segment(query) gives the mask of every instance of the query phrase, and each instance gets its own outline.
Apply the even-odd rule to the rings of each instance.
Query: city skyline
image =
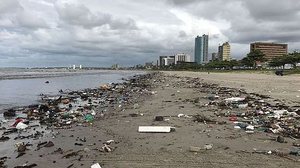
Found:
[[[242,59],[249,51],[249,44],[257,41],[266,42],[284,43],[289,45],[289,51],[300,50],[300,32],[297,20],[299,19],[300,2],[289,0],[284,1],[276,0],[262,0],[258,2],[238,0],[223,1],[219,0],[190,0],[186,1],[174,0],[151,1],[117,0],[110,2],[102,0],[88,0],[84,1],[74,0],[41,0],[37,1],[27,0],[1,0],[0,9],[0,67],[39,67],[66,66],[76,64],[81,64],[85,66],[109,66],[117,62],[120,66],[130,66],[156,60],[158,55],[166,55],[170,53],[186,53],[193,56],[194,44],[195,37],[204,33],[209,35],[209,43],[208,54],[216,52],[218,45],[226,41],[230,42],[232,59]]]

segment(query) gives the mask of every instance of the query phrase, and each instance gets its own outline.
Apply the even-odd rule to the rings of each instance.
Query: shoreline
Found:
[[[3,72],[1,70],[0,73],[0,81],[3,80],[25,79],[45,78],[63,77],[67,76],[82,75],[91,75],[101,73],[121,72],[140,72],[142,71],[134,70],[63,70],[57,69],[59,70],[51,69],[43,69],[39,70],[29,69],[31,70],[23,71],[17,71],[7,70]]]
[[[96,114],[93,122],[84,122],[67,129],[54,129],[51,136],[37,141],[52,141],[54,145],[48,148],[44,147],[36,151],[36,143],[31,146],[24,156],[20,157],[12,162],[13,158],[9,159],[5,162],[10,166],[22,165],[26,162],[44,167],[88,167],[97,162],[103,167],[174,167],[197,167],[201,166],[212,167],[246,167],[250,165],[264,167],[295,166],[300,157],[288,154],[293,143],[299,143],[299,139],[294,139],[280,133],[264,132],[260,130],[261,126],[250,122],[260,115],[252,115],[256,106],[251,105],[259,105],[263,107],[270,107],[271,112],[281,108],[296,111],[297,107],[290,106],[284,107],[279,104],[286,105],[284,101],[278,101],[262,94],[247,93],[245,85],[244,89],[231,87],[219,86],[201,78],[185,74],[169,74],[165,72],[146,76],[138,79],[131,79],[129,88],[123,88],[118,85],[111,88],[115,89],[102,94],[108,101],[119,100],[120,95],[126,95],[129,99],[121,105],[117,103],[102,104],[98,101],[100,108],[95,110]],[[175,127],[175,132],[165,133],[139,133],[137,128],[142,125],[169,126]],[[236,108],[235,104],[229,103],[222,104],[225,99],[231,97],[249,97],[241,104],[249,104],[244,108]],[[229,121],[233,114],[237,116],[234,120],[246,123],[255,127],[252,133],[242,129],[236,130],[233,121]],[[276,142],[277,135],[283,135],[285,143]],[[208,150],[202,150],[206,144],[213,146]],[[163,120],[155,120],[155,116],[163,116]],[[259,114],[264,117],[270,114]],[[261,161],[263,159],[268,160],[267,162]],[[118,89],[123,90],[119,94]],[[268,130],[270,127],[263,126]],[[246,116],[239,113],[244,112]]]

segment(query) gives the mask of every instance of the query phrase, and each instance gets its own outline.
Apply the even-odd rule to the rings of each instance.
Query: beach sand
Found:
[[[89,167],[94,163],[99,163],[102,168],[125,167],[135,168],[158,167],[205,167],[209,168],[218,167],[230,168],[235,167],[295,167],[299,166],[299,157],[270,155],[253,153],[254,149],[263,151],[276,150],[288,153],[293,142],[300,142],[286,137],[286,143],[275,142],[276,135],[257,131],[253,134],[248,134],[241,130],[234,130],[233,123],[228,121],[228,117],[217,117],[213,114],[221,109],[204,105],[210,102],[207,98],[208,93],[202,92],[197,88],[193,88],[191,84],[187,83],[187,77],[199,77],[205,82],[214,83],[233,88],[241,88],[249,92],[255,92],[265,95],[269,95],[275,99],[280,99],[290,105],[299,103],[300,87],[300,75],[294,75],[281,77],[270,74],[226,73],[172,72],[165,72],[156,79],[151,79],[153,95],[147,96],[142,94],[135,97],[137,106],[130,105],[121,111],[110,111],[114,115],[109,115],[94,121],[92,125],[78,126],[65,130],[55,130],[57,137],[49,139],[54,142],[54,146],[49,148],[42,148],[36,151],[35,145],[23,156],[17,159],[11,158],[5,163],[11,167],[27,163],[35,163],[40,167],[46,168],[60,167],[65,168],[70,167]],[[175,132],[165,133],[138,133],[138,126],[155,126],[170,126],[175,127]],[[225,124],[195,123],[191,117],[178,117],[178,113],[190,116],[201,114]],[[114,140],[112,152],[100,152],[99,150],[107,140]],[[203,148],[204,144],[213,144],[212,150],[201,150],[197,152],[190,152],[190,146]],[[78,151],[78,155],[67,158],[63,158],[70,151]],[[154,121],[154,116],[164,116],[165,121]],[[59,148],[63,149],[64,153],[54,152]],[[86,136],[86,142],[77,140]],[[76,146],[75,143],[82,143],[82,146]],[[192,103],[198,98],[199,103]],[[132,117],[133,113],[138,115]]]

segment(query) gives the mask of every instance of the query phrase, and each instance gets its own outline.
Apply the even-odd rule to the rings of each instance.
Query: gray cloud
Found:
[[[41,0],[37,1],[29,0],[1,0],[0,7],[0,66],[61,66],[79,63],[94,66],[107,66],[114,63],[125,65],[139,64],[148,61],[155,61],[159,55],[172,55],[183,51],[193,56],[194,40],[195,36],[210,33],[209,52],[216,52],[218,44],[228,41],[232,44],[232,55],[236,58],[240,58],[246,55],[249,50],[249,43],[255,41],[270,41],[288,43],[291,51],[300,47],[300,31],[298,21],[300,17],[300,2],[293,0],[266,0],[254,1],[232,0],[228,1],[220,0],[172,0],[154,1],[116,0],[109,2],[105,0],[87,0],[83,1],[77,0]]]
[[[111,18],[111,16],[107,14],[101,13],[93,14],[87,7],[82,4],[78,5],[73,4],[69,4],[65,3],[67,4],[56,5],[58,14],[62,21],[69,24],[87,27],[87,28],[101,26],[110,22]]]

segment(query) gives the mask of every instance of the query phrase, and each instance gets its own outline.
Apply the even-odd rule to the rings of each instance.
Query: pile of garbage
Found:
[[[181,81],[176,84],[179,86],[185,86],[189,88],[194,88],[199,92],[207,94],[207,96],[203,98],[207,103],[198,107],[209,107],[209,109],[214,109],[214,115],[218,117],[223,117],[227,118],[227,121],[231,122],[234,129],[243,131],[248,134],[252,134],[256,132],[265,132],[274,135],[277,142],[281,143],[285,142],[284,138],[290,138],[296,142],[300,140],[300,106],[288,106],[283,100],[274,99],[267,95],[263,95],[255,93],[248,93],[243,89],[224,87],[214,84],[206,83],[200,78],[195,78],[187,77],[185,78],[181,78]],[[205,116],[201,115],[194,116],[194,121],[205,123],[216,123],[213,119],[213,121]],[[299,143],[294,143],[290,154],[300,156],[300,147]],[[195,104],[201,104],[200,98],[196,98],[195,100],[189,100]]]
[[[39,139],[47,134],[51,136],[56,137],[53,130],[60,129],[69,129],[75,126],[87,126],[92,125],[95,120],[100,120],[115,114],[117,113],[121,113],[127,109],[138,108],[138,102],[153,94],[150,90],[153,86],[150,81],[158,73],[151,73],[147,74],[134,76],[126,80],[122,83],[103,84],[97,88],[91,89],[87,89],[76,91],[59,91],[59,94],[54,96],[45,95],[41,95],[40,103],[24,107],[20,107],[9,109],[3,113],[4,118],[1,122],[1,132],[3,132],[0,138],[0,142],[8,141],[11,139],[17,140],[30,139]],[[26,145],[33,145],[21,142],[14,145],[19,153],[18,157],[22,156],[26,149]],[[112,151],[112,148],[106,143],[102,150],[106,151]],[[44,143],[37,148],[55,145],[51,142]],[[0,165],[4,163],[6,159],[1,158]]]
[[[139,75],[135,76],[123,83],[102,84],[99,88],[91,89],[86,89],[79,91],[71,91],[67,92],[61,91],[59,95],[53,96],[48,96],[44,95],[41,97],[40,104],[32,105],[22,108],[14,109],[10,109],[3,113],[4,117],[15,117],[21,115],[24,117],[17,117],[13,126],[17,129],[23,129],[27,128],[26,123],[37,119],[41,125],[47,125],[48,127],[63,128],[67,128],[75,123],[82,123],[94,121],[96,117],[104,116],[107,111],[112,110],[115,112],[125,110],[127,107],[135,105],[137,99],[136,95],[149,95],[152,93],[146,89],[152,87],[148,81],[153,74]]]
[[[228,117],[228,120],[234,122],[235,126],[234,127],[238,129],[243,129],[246,131],[262,131],[280,135],[286,137],[291,137],[295,139],[300,139],[300,106],[288,106],[282,101],[274,99],[268,96],[255,93],[248,93],[243,89],[239,89],[224,87],[219,86],[215,84],[209,84],[204,82],[199,78],[187,78],[184,82],[188,83],[190,88],[197,88],[197,90],[203,93],[207,93],[207,98],[209,102],[204,106],[212,106],[217,107],[218,111],[215,112],[215,115],[218,116]]]

